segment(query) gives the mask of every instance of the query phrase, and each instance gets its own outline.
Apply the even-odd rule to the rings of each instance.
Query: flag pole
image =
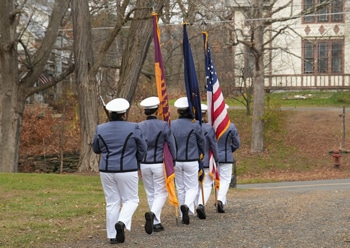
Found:
[[[166,86],[165,77],[164,66],[161,54],[160,43],[160,32],[158,24],[158,13],[153,9],[152,15],[153,27],[153,31],[155,50],[155,67],[156,81],[158,96],[160,100],[160,115],[164,121],[168,122],[170,127],[170,112],[167,92],[166,91]],[[164,152],[163,156],[164,162],[164,167],[166,184],[168,192],[168,199],[171,205],[174,205],[175,213],[176,225],[178,225],[179,210],[178,207],[178,201],[175,188],[175,181],[174,183],[175,173],[174,168],[173,159],[171,155],[167,144],[164,144]]]
[[[213,180],[214,194],[214,199],[215,203],[214,204],[216,208],[218,204],[218,192],[217,194],[218,189],[216,179],[215,181],[217,171],[218,169],[217,165],[214,167],[216,168],[213,176]],[[204,51],[206,52],[208,44],[208,32],[207,32],[204,27],[202,33],[205,37],[204,46]],[[212,120],[212,111],[208,112],[210,113],[208,117],[210,117],[207,119],[210,119],[210,124],[213,125]],[[202,22],[202,26],[205,27],[206,25],[206,23],[204,22]],[[214,160],[213,163],[215,163]]]
[[[204,41],[204,49],[205,67],[207,82],[206,86],[207,92],[208,116],[208,122],[213,126],[216,136],[216,141],[220,138],[228,128],[230,124],[230,120],[225,104],[224,98],[219,84],[219,80],[211,57],[210,49],[208,41],[208,32],[204,30],[202,33]],[[221,166],[214,161],[209,166],[211,167],[210,172],[213,176],[215,191],[215,205],[218,206],[218,191],[220,187],[220,181],[219,166]]]
[[[177,227],[179,225],[178,222],[179,215],[178,211],[179,211],[177,206],[174,206],[175,210],[175,215],[176,223]]]
[[[204,197],[204,187],[203,183],[204,177],[203,180],[199,183],[201,184],[202,198],[203,206],[205,206]]]
[[[198,173],[198,177],[201,189],[201,194],[202,202],[203,204],[201,205],[205,206],[204,197],[204,187],[203,182],[205,178],[205,174],[202,161],[200,159],[199,164],[199,168],[200,168]]]

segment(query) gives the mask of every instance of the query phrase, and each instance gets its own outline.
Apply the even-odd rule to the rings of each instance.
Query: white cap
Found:
[[[130,105],[128,101],[126,99],[122,98],[117,98],[112,100],[106,104],[106,109],[111,112],[122,113],[124,113],[129,109]]]
[[[208,109],[207,105],[205,104],[201,104],[201,111],[202,113],[206,113]]]
[[[182,97],[178,99],[177,99],[174,104],[174,106],[178,109],[187,109],[189,106],[187,97]]]
[[[151,97],[146,98],[140,102],[140,105],[146,109],[154,109],[158,108],[160,101],[158,97],[153,96]]]
[[[225,109],[229,109],[229,105],[225,104]]]

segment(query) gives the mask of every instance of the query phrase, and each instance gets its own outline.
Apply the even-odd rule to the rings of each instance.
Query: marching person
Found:
[[[107,236],[111,244],[119,243],[123,243],[125,239],[124,229],[131,230],[131,225],[132,217],[139,203],[138,190],[138,175],[139,165],[146,153],[147,149],[147,144],[137,123],[134,123],[125,121],[126,117],[126,112],[129,108],[130,104],[126,99],[118,98],[109,102],[105,107],[109,112],[110,120],[109,122],[98,125],[92,142],[92,149],[97,154],[101,154],[99,169],[100,173],[100,177],[106,201],[106,222]]]
[[[237,129],[236,129],[235,125],[231,122],[228,128],[224,133],[218,140],[218,158],[219,166],[220,186],[218,192],[217,213],[225,213],[224,209],[224,205],[226,205],[227,201],[226,196],[230,185],[232,174],[232,166],[234,159],[233,153],[240,147],[240,140]],[[226,103],[226,109],[230,108]]]
[[[171,154],[174,160],[176,155],[175,140],[171,130],[167,122],[157,119],[157,113],[160,101],[158,97],[149,97],[141,101],[140,105],[144,108],[144,113],[146,116],[146,120],[139,123],[139,126],[147,143],[147,153],[140,166],[141,170],[141,174],[147,198],[150,211],[145,213],[145,220],[146,218],[145,229],[146,233],[151,234],[153,232],[159,232],[165,230],[161,222],[161,212],[168,195],[166,188],[166,184],[164,172],[163,157],[163,153],[164,143],[167,142]]]
[[[207,122],[205,118],[206,113],[208,108],[206,104],[201,104],[202,116],[202,127],[205,138],[205,151],[203,160],[204,178],[200,181],[200,185],[198,193],[197,206],[196,213],[197,211],[197,216],[201,219],[206,219],[205,206],[210,196],[213,185],[213,180],[210,174],[209,168],[210,150],[212,152],[214,160],[218,162],[218,149],[215,132],[213,127],[209,124]]]
[[[182,223],[188,225],[190,222],[189,214],[194,214],[194,203],[195,203],[198,191],[198,174],[200,154],[204,154],[205,148],[205,138],[203,134],[201,124],[197,121],[193,121],[190,112],[187,97],[181,97],[175,101],[174,105],[177,109],[179,116],[177,120],[172,121],[171,128],[175,137],[177,151],[175,171],[175,181],[182,218]]]

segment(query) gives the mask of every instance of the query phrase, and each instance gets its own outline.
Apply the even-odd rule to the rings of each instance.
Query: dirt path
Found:
[[[142,220],[134,220],[131,232],[126,232],[126,243],[114,245],[116,247],[204,247],[208,247],[277,248],[285,247],[312,248],[326,247],[339,248],[350,247],[350,231],[349,227],[350,213],[350,204],[349,191],[345,190],[339,191],[294,191],[287,194],[283,191],[277,190],[236,190],[230,189],[229,204],[226,208],[226,213],[222,214],[216,213],[211,201],[207,206],[207,220],[201,220],[191,215],[191,222],[188,226],[180,224],[177,226],[170,205],[164,211],[163,223],[166,231],[149,235],[145,233]],[[81,240],[48,245],[44,247],[111,247],[105,236],[105,231],[101,228],[89,237],[82,237]]]

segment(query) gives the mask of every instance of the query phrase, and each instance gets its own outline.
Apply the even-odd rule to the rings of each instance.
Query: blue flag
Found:
[[[192,116],[192,118],[197,120],[202,123],[201,111],[201,107],[200,92],[195,68],[193,58],[189,41],[186,29],[187,24],[185,23],[183,26],[183,43],[184,65],[184,75],[186,90],[187,97],[188,99],[190,112]]]
[[[201,125],[202,123],[201,103],[200,96],[200,91],[195,68],[193,58],[189,41],[186,29],[187,24],[185,23],[183,26],[183,43],[184,65],[184,73],[186,92],[189,105],[189,109],[193,119],[198,120]],[[204,177],[203,163],[200,158],[199,162],[198,175],[198,180],[202,183]]]

